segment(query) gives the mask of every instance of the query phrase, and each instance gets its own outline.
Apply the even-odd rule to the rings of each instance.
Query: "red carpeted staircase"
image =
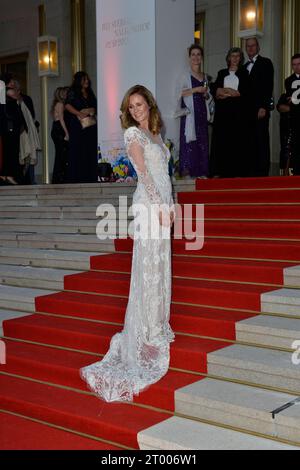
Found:
[[[138,449],[137,433],[170,417],[174,411],[174,395],[176,390],[204,378],[207,373],[207,354],[231,345],[236,339],[236,323],[259,314],[261,310],[261,295],[283,286],[283,269],[300,264],[300,178],[271,178],[260,179],[197,181],[197,192],[179,194],[179,204],[205,204],[205,243],[202,250],[186,252],[186,240],[173,240],[173,300],[171,312],[171,324],[176,334],[176,340],[171,348],[171,368],[166,377],[138,397],[133,404],[107,404],[92,396],[79,376],[79,369],[100,359],[106,353],[112,336],[122,328],[127,302],[130,278],[132,240],[116,240],[116,254],[91,257],[91,271],[64,277],[64,292],[36,298],[36,314],[4,322],[4,334],[7,347],[7,365],[0,367],[0,412],[5,436],[0,448],[99,449]],[[26,432],[26,440],[20,430],[21,426]]]

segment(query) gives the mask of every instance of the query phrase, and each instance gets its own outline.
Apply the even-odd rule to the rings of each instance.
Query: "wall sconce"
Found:
[[[264,33],[264,0],[239,0],[239,15],[240,21],[239,32],[238,36],[241,38],[254,37],[258,36],[262,37]]]
[[[58,43],[57,38],[50,36],[42,36],[38,38],[38,53],[39,75],[41,77],[54,77],[59,75],[58,58]]]

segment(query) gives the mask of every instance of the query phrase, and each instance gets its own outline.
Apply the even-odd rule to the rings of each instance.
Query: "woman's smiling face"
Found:
[[[150,109],[148,104],[144,97],[138,94],[135,94],[130,97],[129,104],[129,111],[133,119],[139,124],[141,124],[149,121]]]

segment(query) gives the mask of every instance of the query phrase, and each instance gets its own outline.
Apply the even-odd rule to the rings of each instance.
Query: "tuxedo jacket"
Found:
[[[285,85],[286,93],[287,97],[291,97],[296,90],[300,88],[300,84],[295,88],[292,86],[295,81],[300,81],[300,77],[299,79],[296,74],[293,74],[285,80]],[[292,119],[296,119],[299,126],[300,124],[300,104],[295,106],[292,102],[290,105],[291,109],[291,113]]]
[[[249,93],[248,93],[250,101],[257,111],[261,108],[263,108],[269,111],[271,102],[273,96],[274,84],[274,67],[272,61],[259,55],[249,75]],[[248,73],[247,66],[250,64],[247,62],[244,67]]]

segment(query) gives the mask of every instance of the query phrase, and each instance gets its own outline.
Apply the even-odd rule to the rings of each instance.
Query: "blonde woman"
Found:
[[[121,118],[122,126],[125,131],[125,143],[129,157],[138,175],[138,185],[134,197],[134,204],[139,206],[142,216],[136,221],[130,291],[123,331],[112,338],[109,350],[103,360],[81,370],[81,376],[88,384],[91,390],[100,398],[108,402],[132,401],[134,396],[161,379],[168,372],[170,356],[170,344],[175,338],[169,324],[171,296],[171,259],[170,228],[174,220],[172,189],[168,168],[170,154],[160,135],[162,120],[156,103],[150,91],[139,85],[130,89],[126,94],[121,107],[122,114]],[[153,222],[160,228],[160,236],[151,237]],[[157,210],[156,215],[151,221],[151,226],[146,225],[152,210]],[[144,236],[138,237],[145,227]]]
[[[66,176],[68,160],[68,149],[69,133],[66,125],[64,116],[65,106],[65,100],[66,100],[69,88],[65,87],[59,87],[55,92],[51,112],[53,119],[53,123],[51,136],[55,146],[55,161],[53,173],[52,184],[62,184],[66,182]]]

